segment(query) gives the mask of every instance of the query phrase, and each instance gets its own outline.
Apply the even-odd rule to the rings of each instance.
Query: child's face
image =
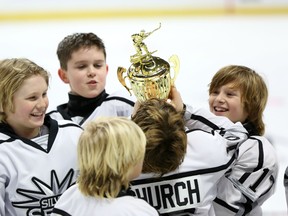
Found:
[[[46,111],[49,104],[47,93],[48,86],[44,78],[40,75],[36,75],[24,80],[22,85],[15,93],[13,97],[14,112],[8,111],[10,110],[5,111],[7,115],[7,122],[13,129],[17,134],[23,137],[30,138],[35,137],[39,132],[39,127],[43,125]]]
[[[248,115],[244,108],[244,106],[241,101],[241,93],[240,89],[238,89],[232,88],[232,84],[230,83],[225,85],[224,85],[217,89],[209,95],[209,103],[210,111],[214,113],[215,115],[220,116],[225,116],[229,118],[232,122],[237,122],[239,121],[243,123],[246,119]]]
[[[67,71],[59,70],[59,76],[65,83],[69,83],[72,94],[79,95],[83,97],[92,98],[98,96],[105,88],[106,83],[106,79],[108,72],[108,67],[106,63],[103,51],[99,49],[95,46],[88,48],[82,48],[72,54],[71,58],[67,64]]]

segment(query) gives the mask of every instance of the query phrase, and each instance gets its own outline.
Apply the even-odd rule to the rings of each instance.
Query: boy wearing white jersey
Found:
[[[78,147],[78,161],[80,174],[76,184],[70,188],[64,193],[56,204],[52,215],[75,216],[83,215],[92,216],[133,216],[155,216],[159,215],[157,211],[142,199],[138,199],[127,193],[131,179],[137,177],[141,172],[145,152],[146,140],[145,135],[139,126],[125,117],[103,117],[86,123],[84,131],[80,137]]]
[[[183,104],[181,96],[173,86],[171,93],[172,93],[172,105],[163,100],[155,99],[151,99],[144,102],[142,104],[136,103],[135,111],[131,119],[140,126],[146,135],[147,139],[147,144],[142,174],[131,183],[134,195],[147,201],[159,211],[161,215],[214,215],[212,203],[217,194],[217,184],[228,169],[234,160],[234,153],[240,144],[247,139],[247,132],[241,124],[234,124],[225,118],[217,117],[218,125],[225,129],[219,128],[210,132],[206,132],[199,129],[195,129],[193,123],[196,120],[191,120],[191,113],[188,106],[185,115],[186,122],[184,121],[182,112]],[[193,110],[193,115],[216,117],[204,110]]]
[[[75,182],[77,175],[76,152],[78,139],[83,130],[78,125],[71,121],[64,120],[60,121],[53,120],[49,116],[45,117],[45,113],[49,103],[47,95],[47,91],[49,82],[49,74],[42,68],[33,62],[27,59],[5,59],[0,62],[0,174],[0,216],[50,215],[55,204],[61,194]]]
[[[112,94],[108,94],[105,89],[108,72],[108,66],[106,62],[106,50],[102,39],[93,33],[77,33],[66,36],[59,44],[57,50],[57,54],[60,64],[60,69],[58,70],[58,74],[62,81],[70,86],[70,91],[68,95],[69,99],[68,103],[61,104],[54,110],[49,113],[52,118],[59,119],[65,119],[72,120],[78,124],[83,125],[90,120],[94,119],[99,116],[130,116],[132,112],[135,100],[133,96],[129,96],[126,92],[116,92]]]
[[[277,180],[278,170],[278,161],[275,148],[264,135],[265,131],[265,125],[263,119],[263,113],[265,109],[268,98],[268,89],[262,77],[256,72],[250,68],[240,65],[229,65],[220,69],[212,78],[209,88],[209,101],[210,111],[219,116],[224,116],[228,118],[233,122],[241,122],[249,134],[249,139],[240,146],[236,153],[236,159],[232,166],[221,180],[218,190],[218,195],[214,202],[214,208],[217,215],[262,215],[261,205],[274,194]]]

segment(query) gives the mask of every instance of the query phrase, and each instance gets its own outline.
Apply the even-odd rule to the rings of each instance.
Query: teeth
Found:
[[[227,109],[219,107],[214,107],[214,110],[218,112],[223,112],[227,111]]]

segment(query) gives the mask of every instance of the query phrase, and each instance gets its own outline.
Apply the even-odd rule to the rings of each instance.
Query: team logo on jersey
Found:
[[[75,181],[75,173],[73,169],[71,169],[60,183],[55,171],[53,169],[51,172],[51,180],[50,185],[33,176],[31,180],[38,190],[30,190],[19,188],[15,191],[19,194],[23,196],[26,197],[23,201],[11,202],[15,208],[27,209],[26,216],[31,216],[42,215],[40,216],[50,215],[56,202],[59,198],[62,193],[72,185]]]
[[[169,180],[162,181],[150,183],[146,183],[137,185],[132,185],[131,189],[136,197],[141,198],[147,201],[151,205],[158,210],[161,214],[166,213],[196,208],[200,205],[202,197],[200,187],[201,189],[201,180],[199,175],[197,176],[191,176]]]

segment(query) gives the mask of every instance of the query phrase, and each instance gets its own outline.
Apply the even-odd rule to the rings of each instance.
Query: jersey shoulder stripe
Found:
[[[7,142],[7,143],[15,141],[15,139],[10,137],[7,138],[9,139],[4,139],[0,140],[0,145],[5,142]]]
[[[211,128],[211,129],[216,130],[220,130],[220,128],[215,124],[206,118],[202,116],[193,114],[191,114],[190,119],[199,121]]]
[[[62,120],[60,123],[59,121],[59,128],[73,127],[77,127],[83,129],[81,126],[73,122],[67,121],[63,122]]]
[[[183,178],[192,176],[208,174],[218,172],[224,170],[226,170],[232,163],[235,159],[233,155],[227,163],[220,166],[202,169],[191,171],[173,174],[168,176],[163,176],[160,178],[155,177],[149,178],[144,179],[134,180],[130,183],[133,185],[144,184],[157,182],[174,180],[175,179]]]
[[[103,101],[118,100],[124,102],[132,106],[136,105],[134,104],[136,103],[126,98],[119,96],[113,96],[109,97],[109,96]]]

